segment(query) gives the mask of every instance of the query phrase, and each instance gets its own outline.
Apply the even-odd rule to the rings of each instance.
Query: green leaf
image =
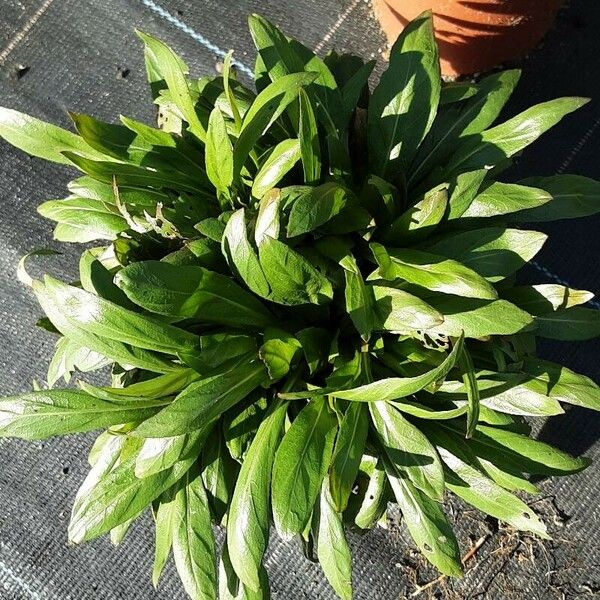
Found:
[[[448,522],[439,504],[422,493],[395,468],[389,461],[385,460],[385,470],[409,533],[425,557],[443,574],[456,577],[462,574],[459,548],[451,526]]]
[[[272,502],[273,518],[278,534],[286,540],[303,532],[309,522],[313,509],[331,460],[337,425],[337,420],[330,411],[324,398],[313,398],[298,415],[285,435],[277,451],[273,469],[272,486]]]
[[[566,309],[571,308],[580,304],[584,304],[594,298],[594,294],[584,290],[578,290],[555,284],[540,284],[538,285],[519,286],[502,290],[501,294],[503,298],[511,302],[529,313],[533,315],[544,315],[560,309]]]
[[[267,86],[256,98],[244,117],[239,137],[234,147],[234,178],[239,175],[249,154],[258,140],[297,97],[300,89],[314,81],[317,75],[313,73],[295,73],[284,76]]]
[[[301,157],[301,151],[299,139],[288,139],[280,142],[275,146],[265,162],[263,163],[254,179],[252,187],[252,194],[255,198],[260,199],[270,190],[276,186],[283,178],[295,165]]]
[[[82,391],[70,390],[41,390],[0,399],[0,437],[17,437],[30,440],[45,439],[52,436],[84,432],[132,421],[143,420],[153,415],[167,403],[163,400],[146,400],[139,398],[124,399],[118,402],[98,399]]]
[[[149,317],[135,313],[88,292],[65,284],[49,276],[45,276],[43,290],[41,284],[34,290],[47,314],[57,328],[67,336],[70,327],[84,328],[87,333],[148,350],[175,355],[180,352],[192,351],[197,348],[200,340],[197,336],[178,328],[156,321]],[[44,299],[49,298],[53,308]]]
[[[496,182],[491,182],[480,191],[460,218],[483,218],[510,215],[510,221],[530,220],[521,218],[529,211],[525,209],[534,209],[547,203],[552,199],[551,195],[542,189],[520,185]]]
[[[465,345],[462,353],[458,360],[459,366],[462,373],[462,377],[466,392],[467,398],[467,419],[466,438],[470,438],[474,433],[479,420],[480,412],[480,393],[472,359],[470,354]]]
[[[280,304],[288,305],[311,304],[323,304],[330,301],[333,297],[333,289],[329,280],[316,269],[307,259],[284,243],[273,238],[266,236],[259,248],[259,258],[261,266],[271,291],[269,299]]]
[[[343,211],[354,199],[351,192],[346,188],[332,181],[310,189],[295,200],[290,211],[287,228],[287,236],[291,238],[313,231],[328,222]]]
[[[170,553],[172,546],[175,523],[174,518],[176,506],[175,500],[178,486],[174,486],[167,490],[157,499],[154,507],[155,519],[155,548],[152,578],[153,584],[155,588],[158,586],[159,580]]]
[[[466,338],[484,338],[491,335],[508,335],[532,329],[533,325],[533,317],[505,300],[483,300],[472,298],[464,298],[456,296],[431,294],[426,298],[429,305],[443,315],[444,319],[442,324],[429,328],[426,333],[433,336],[440,334],[450,336],[458,336],[463,331]]]
[[[328,482],[324,480],[321,489],[316,530],[316,549],[319,562],[327,579],[338,596],[343,600],[352,600],[352,563],[350,549],[346,540],[341,515],[335,509],[329,490]]]
[[[227,198],[230,194],[230,189],[233,183],[234,170],[233,161],[233,147],[227,131],[226,125],[222,114],[217,106],[212,111],[209,118],[205,149],[205,154],[206,172],[209,179],[216,189],[219,197]]]
[[[352,320],[355,327],[364,341],[368,341],[375,326],[375,299],[372,286],[366,286],[361,273],[354,257],[351,254],[344,257],[340,263],[344,270],[345,284],[345,301],[346,311]]]
[[[173,541],[173,553],[177,570],[186,591],[192,600],[203,600],[209,598],[216,598],[217,588],[216,547],[212,529],[208,500],[201,478],[198,474],[188,471],[183,479],[182,484],[175,497]]]
[[[503,123],[481,133],[466,137],[463,145],[454,154],[445,168],[445,178],[466,171],[485,168],[501,163],[507,158],[511,157],[532,143],[545,132],[561,121],[563,117],[587,104],[588,99],[567,97],[545,102],[532,107]]]
[[[0,106],[0,137],[21,150],[31,155],[53,162],[70,165],[71,161],[65,157],[64,152],[69,151],[96,160],[105,160],[109,158],[95,150],[78,135],[15,110]]]
[[[304,90],[300,90],[299,99],[299,119],[298,134],[300,145],[300,150],[304,174],[304,182],[307,184],[314,184],[319,181],[321,174],[321,153],[316,119],[310,99]]]
[[[351,403],[347,408],[340,423],[330,468],[329,480],[331,499],[337,511],[342,512],[346,509],[359,469],[360,464],[365,447],[368,429],[368,418],[366,407],[360,403]]]
[[[163,315],[181,318],[195,318],[204,323],[214,323],[236,327],[263,328],[272,321],[272,317],[266,308],[253,296],[233,282],[229,277],[195,266],[177,266],[158,261],[144,261],[134,263],[119,271],[115,278],[117,284],[134,303],[151,312]]]
[[[219,600],[270,600],[270,594],[268,577],[265,569],[261,567],[260,574],[260,589],[256,590],[251,589],[240,581],[232,565],[227,545],[226,539],[222,546],[221,555],[221,559],[219,565]]]
[[[441,81],[437,46],[434,39],[431,13],[424,13],[405,28],[391,49],[389,65],[371,96],[368,115],[368,138],[371,168],[374,173],[382,176],[398,169],[404,170],[411,162],[419,145],[429,130],[435,118],[440,97]]]
[[[522,184],[543,189],[551,195],[551,200],[540,207],[527,210],[514,216],[522,221],[539,222],[586,217],[596,214],[600,211],[600,182],[577,175],[562,174],[548,177],[535,177],[524,180]]]
[[[160,438],[181,435],[202,428],[245,397],[266,379],[266,370],[263,364],[253,359],[242,361],[230,369],[206,377],[190,385],[175,398],[173,402],[160,412],[140,425],[134,432],[135,436]]]
[[[134,475],[135,455],[102,477],[84,492],[74,506],[69,527],[69,540],[73,543],[80,543],[97,537],[141,513],[149,504],[180,479],[194,463],[195,458],[178,462],[171,468],[140,480]]]
[[[432,291],[466,297],[496,300],[498,294],[491,284],[473,270],[456,261],[441,256],[418,250],[408,249],[387,249],[387,256],[390,260],[389,268],[385,269],[385,247],[372,243],[371,247],[380,268],[380,275],[387,279],[398,278]]]
[[[239,209],[231,215],[223,233],[223,253],[226,257],[230,268],[244,281],[251,291],[264,298],[268,297],[270,293],[270,287],[255,251],[248,240],[244,209]]]
[[[243,464],[244,459],[262,421],[267,416],[267,401],[266,396],[262,390],[258,389],[252,394],[244,400],[244,409],[237,405],[225,413],[223,417],[223,433],[227,446],[232,457],[239,462]]]
[[[372,458],[373,464],[363,496],[360,506],[354,517],[354,522],[360,529],[369,529],[373,528],[387,509],[389,489],[387,477],[381,458],[375,462]]]
[[[232,497],[227,526],[227,545],[233,568],[242,582],[252,589],[258,590],[261,584],[261,563],[269,538],[271,475],[274,459],[287,409],[287,403],[278,400],[272,407],[269,413],[261,423],[243,462]]]
[[[593,309],[578,307],[570,307],[572,308],[557,309],[556,311],[544,314],[536,317],[535,321],[537,325],[536,335],[540,337],[551,339],[573,341],[579,341],[593,339],[600,336],[600,311]]]
[[[435,449],[423,433],[387,402],[371,402],[369,406],[372,421],[388,460],[398,472],[406,475],[413,485],[435,500],[441,501],[444,493],[444,475],[441,461]]]
[[[535,379],[541,392],[558,401],[596,410],[600,410],[600,388],[588,377],[578,374],[563,366],[533,357],[528,357],[524,359],[522,368],[525,373]]]
[[[452,152],[465,136],[476,134],[491,126],[512,94],[520,78],[520,70],[510,70],[488,75],[478,84],[475,95],[466,102],[461,102],[441,110],[434,122],[430,132],[421,145],[413,164],[414,168],[410,174],[409,183],[417,182],[436,166],[442,165],[450,157]],[[442,97],[448,88],[445,85],[442,89]]]
[[[265,329],[264,340],[265,340],[259,350],[259,356],[267,368],[268,373],[270,380],[277,380],[283,377],[289,372],[290,366],[296,355],[301,348],[300,342],[294,337],[282,330],[271,328]]]
[[[479,192],[488,173],[487,169],[482,169],[460,174],[450,180],[451,182],[449,190],[448,211],[446,218],[450,221],[461,217],[473,201]]]
[[[448,199],[448,185],[444,184],[427,192],[422,200],[418,202],[393,221],[385,231],[382,237],[383,241],[399,245],[411,245],[428,237],[442,220],[446,211]]]
[[[418,330],[426,330],[442,324],[444,320],[443,315],[417,296],[396,288],[370,284],[374,298],[376,316],[375,329],[403,333],[409,333]]]
[[[436,241],[425,244],[423,250],[453,259],[472,269],[490,281],[497,282],[507,277],[519,269],[532,259],[541,249],[547,239],[547,235],[536,231],[529,231],[497,227],[491,227],[450,234]]]
[[[186,70],[180,58],[166,44],[151,36],[138,30],[136,32],[145,45],[145,53],[147,58],[158,70],[158,74],[165,82],[173,101],[187,122],[191,133],[202,141],[206,141],[206,130],[198,118],[185,75]]]
[[[444,378],[454,366],[463,348],[463,340],[462,335],[456,342],[452,350],[439,366],[423,374],[413,377],[397,378],[387,378],[351,389],[331,392],[332,396],[348,400],[363,402],[373,402],[393,400],[411,395],[421,390],[432,383]]]

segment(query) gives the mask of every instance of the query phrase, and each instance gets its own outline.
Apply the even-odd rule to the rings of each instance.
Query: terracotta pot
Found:
[[[562,0],[374,0],[375,11],[388,38],[393,42],[407,23],[425,10],[432,9],[441,58],[442,72],[447,75],[466,74],[485,71],[508,60],[524,54],[533,48],[551,26]]]

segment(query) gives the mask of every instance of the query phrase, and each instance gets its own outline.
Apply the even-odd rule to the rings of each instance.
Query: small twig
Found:
[[[473,558],[479,549],[480,549],[490,536],[489,533],[480,538],[461,559],[462,564],[464,565]],[[410,594],[410,597],[413,598],[419,595],[423,592],[441,583],[446,579],[446,575],[441,575],[437,578],[422,586],[418,587],[415,591]]]

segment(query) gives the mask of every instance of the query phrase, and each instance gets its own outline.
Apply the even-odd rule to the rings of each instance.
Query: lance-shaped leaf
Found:
[[[367,464],[368,468],[364,470],[368,477],[363,493],[359,492],[361,499],[360,505],[354,516],[354,523],[361,529],[372,529],[380,519],[386,513],[388,502],[391,498],[387,476],[381,458],[377,461],[370,456]],[[365,462],[361,463],[361,473],[362,475]],[[350,502],[354,502],[354,497],[351,497]]]
[[[405,474],[412,483],[429,497],[439,501],[443,498],[444,488],[444,477],[442,464],[436,450],[419,428],[408,421],[400,412],[387,402],[374,402],[369,404],[371,418],[381,444],[391,464],[401,473]]]
[[[207,496],[201,478],[195,471],[187,471],[182,481],[174,500],[173,553],[177,570],[187,594],[194,600],[202,600],[216,597],[217,587],[216,547],[211,524],[211,519]]]
[[[300,149],[300,143],[298,139],[288,139],[282,141],[274,147],[265,162],[261,165],[260,169],[256,175],[252,187],[252,194],[255,198],[260,199],[270,190],[275,187],[288,172],[293,168],[300,158],[301,154]]]
[[[478,229],[447,235],[437,241],[424,244],[423,249],[429,252],[453,259],[472,269],[490,281],[494,282],[502,280],[519,269],[535,257],[547,239],[547,235],[536,231],[528,231],[496,227]]]
[[[180,435],[203,428],[217,417],[240,401],[262,383],[267,377],[266,369],[261,362],[253,359],[240,362],[230,369],[204,378],[190,385],[174,399],[172,403],[153,417],[145,421],[134,431],[134,435],[141,437],[160,438]]]
[[[461,172],[490,167],[503,162],[507,158],[511,157],[532,143],[545,132],[561,121],[563,117],[587,104],[589,100],[585,98],[575,98],[565,97],[542,103],[532,107],[503,123],[481,133],[466,137],[464,144],[459,150],[455,152],[445,169],[445,179]]]
[[[216,106],[210,114],[205,149],[205,154],[206,172],[209,179],[216,189],[219,196],[227,198],[230,193],[230,188],[233,183],[233,148],[222,113]]]
[[[371,247],[380,268],[380,275],[387,279],[398,278],[427,289],[433,291],[460,296],[485,299],[496,299],[498,295],[493,286],[475,271],[454,260],[430,253],[412,249],[388,249],[387,253],[383,246],[372,243]],[[391,260],[388,264],[385,255]]]
[[[323,304],[331,301],[333,294],[333,289],[329,280],[322,274],[305,258],[286,244],[269,236],[265,236],[259,248],[259,255],[260,265],[271,290],[269,299],[280,304],[288,305],[313,304]]]
[[[230,216],[223,234],[223,252],[231,269],[244,281],[251,291],[264,298],[269,297],[270,287],[262,268],[257,255],[248,238],[244,209],[239,209]]]
[[[579,175],[562,174],[546,177],[538,177],[528,178],[520,183],[542,189],[551,195],[551,200],[538,208],[533,208],[514,216],[520,220],[530,222],[539,222],[586,217],[596,214],[600,211],[600,182]]]
[[[221,324],[236,327],[262,328],[268,325],[272,318],[268,311],[257,299],[224,275],[197,266],[174,265],[160,261],[140,261],[132,264],[119,271],[115,278],[117,284],[134,303],[151,312],[173,317],[188,318],[195,318],[203,322]]]
[[[588,302],[594,298],[594,294],[588,291],[572,289],[558,284],[538,284],[540,285],[519,286],[500,291],[502,297],[507,300],[518,306],[532,315],[544,315],[560,309],[567,309]]]
[[[206,131],[196,112],[185,75],[186,71],[185,65],[172,49],[159,40],[138,30],[138,35],[145,45],[145,53],[154,66],[159,68],[159,74],[165,82],[173,101],[189,125],[189,131],[202,141],[206,141]]]
[[[155,550],[152,577],[153,585],[156,588],[171,551],[175,524],[174,516],[176,511],[176,505],[175,500],[177,492],[177,485],[175,485],[167,490],[157,499],[153,505],[155,521]]]
[[[363,402],[373,402],[394,400],[408,396],[421,390],[432,383],[444,378],[454,366],[463,348],[463,337],[461,336],[456,341],[452,350],[439,366],[423,374],[413,377],[399,377],[382,379],[353,389],[327,392],[336,397],[348,400]]]
[[[535,321],[537,326],[536,334],[540,337],[551,339],[573,341],[577,341],[593,339],[600,336],[600,311],[595,309],[590,309],[576,306],[578,307],[564,308],[535,317]]]
[[[234,178],[238,177],[249,154],[257,141],[283,112],[289,104],[297,98],[300,89],[314,81],[317,76],[317,73],[295,73],[284,76],[267,86],[255,99],[244,117],[239,137],[234,147]]]
[[[231,502],[227,527],[227,544],[233,568],[241,581],[252,589],[259,590],[261,579],[261,565],[263,556],[268,544],[270,513],[271,472],[287,409],[287,403],[278,401],[261,423],[242,464]]]
[[[277,380],[283,377],[288,373],[291,364],[297,354],[301,348],[301,344],[297,339],[286,332],[275,328],[266,328],[264,336],[264,342],[259,350],[259,356],[266,366],[269,376],[273,380]]]
[[[373,286],[366,286],[355,258],[350,254],[344,257],[340,263],[344,270],[345,284],[345,299],[346,311],[352,320],[356,328],[363,340],[368,341],[375,326],[375,297],[373,293]]]
[[[430,498],[414,487],[412,483],[399,472],[392,463],[384,459],[385,469],[395,497],[402,513],[404,522],[411,536],[421,551],[434,566],[441,572],[446,575],[457,577],[462,574],[459,549],[452,529],[438,502]]]
[[[163,399],[149,400],[138,398],[125,398],[115,401],[98,399],[82,391],[72,390],[42,390],[7,397],[0,400],[0,437],[18,437],[31,440],[44,439],[52,436],[84,432],[132,421],[143,420],[153,415],[169,402]]]
[[[316,549],[319,562],[327,579],[338,596],[343,600],[352,600],[352,565],[350,549],[346,540],[341,514],[337,512],[330,494],[328,482],[324,481],[321,488],[320,499],[316,513]]]
[[[285,540],[304,531],[309,521],[324,478],[329,468],[337,426],[337,420],[330,411],[324,398],[319,397],[311,400],[295,419],[283,439],[277,451],[273,468],[272,491],[272,499],[273,519],[278,532]]]
[[[368,118],[368,137],[371,168],[374,173],[383,176],[394,168],[404,169],[410,164],[419,145],[429,130],[434,120],[438,107],[441,85],[440,71],[437,46],[434,39],[432,17],[431,13],[424,13],[405,28],[391,49],[389,66],[382,76],[370,99]]]
[[[338,512],[342,512],[346,509],[359,469],[365,447],[368,430],[368,416],[366,408],[363,404],[356,402],[348,406],[340,423],[330,468],[329,480],[331,500]]]
[[[95,150],[78,135],[15,110],[0,106],[0,137],[21,150],[31,155],[50,161],[70,165],[70,161],[64,155],[64,151],[70,151],[95,160],[110,160],[110,158]]]
[[[226,539],[222,546],[221,553],[221,558],[219,564],[219,600],[270,600],[270,594],[268,576],[263,566],[260,571],[260,589],[254,590],[240,581],[232,565]]]
[[[304,182],[307,184],[313,184],[319,181],[321,173],[321,153],[316,119],[310,99],[304,90],[300,90],[299,101],[299,119],[298,134],[300,145],[300,151],[304,173]]]

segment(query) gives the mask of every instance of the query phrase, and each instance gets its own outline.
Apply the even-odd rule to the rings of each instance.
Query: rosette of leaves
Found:
[[[76,544],[109,533],[116,544],[143,510],[151,509],[156,526],[155,585],[171,552],[187,593],[194,599],[267,598],[270,592],[263,560],[272,526],[283,539],[300,538],[307,555],[318,560],[337,595],[351,598],[351,560],[345,529],[366,530],[385,520],[388,501],[396,502],[415,544],[444,575],[461,575],[461,552],[441,504],[447,493],[516,528],[546,538],[546,527],[515,492],[538,492],[526,475],[564,475],[582,470],[588,463],[530,437],[529,419],[561,414],[565,403],[599,410],[600,392],[591,380],[560,365],[536,358],[536,338],[583,340],[600,334],[599,312],[583,306],[593,294],[556,285],[516,285],[515,273],[538,253],[547,238],[524,223],[588,216],[600,210],[600,183],[574,175],[556,175],[507,184],[500,177],[512,158],[586,100],[568,97],[540,104],[500,124],[494,124],[520,78],[517,70],[494,73],[475,83],[444,84],[441,80],[430,14],[424,14],[407,27],[391,50],[389,65],[376,85],[369,85],[374,63],[333,52],[323,59],[258,15],[249,19],[257,51],[254,90],[236,79],[230,53],[219,77],[190,78],[185,63],[163,43],[142,32],[148,78],[158,113],[158,128],[122,116],[118,125],[72,113],[76,134],[6,108],[0,114],[0,136],[30,154],[78,168],[84,174],[70,182],[68,198],[43,202],[39,213],[57,222],[54,237],[63,242],[97,242],[82,253],[78,281],[69,284],[48,276],[36,281],[20,269],[47,315],[39,324],[59,336],[46,387],[0,400],[0,435],[36,439],[102,429],[90,452],[90,471],[75,499],[68,536]],[[58,380],[111,365],[112,385],[55,389]],[[227,536],[217,545],[211,525],[221,525]]]

